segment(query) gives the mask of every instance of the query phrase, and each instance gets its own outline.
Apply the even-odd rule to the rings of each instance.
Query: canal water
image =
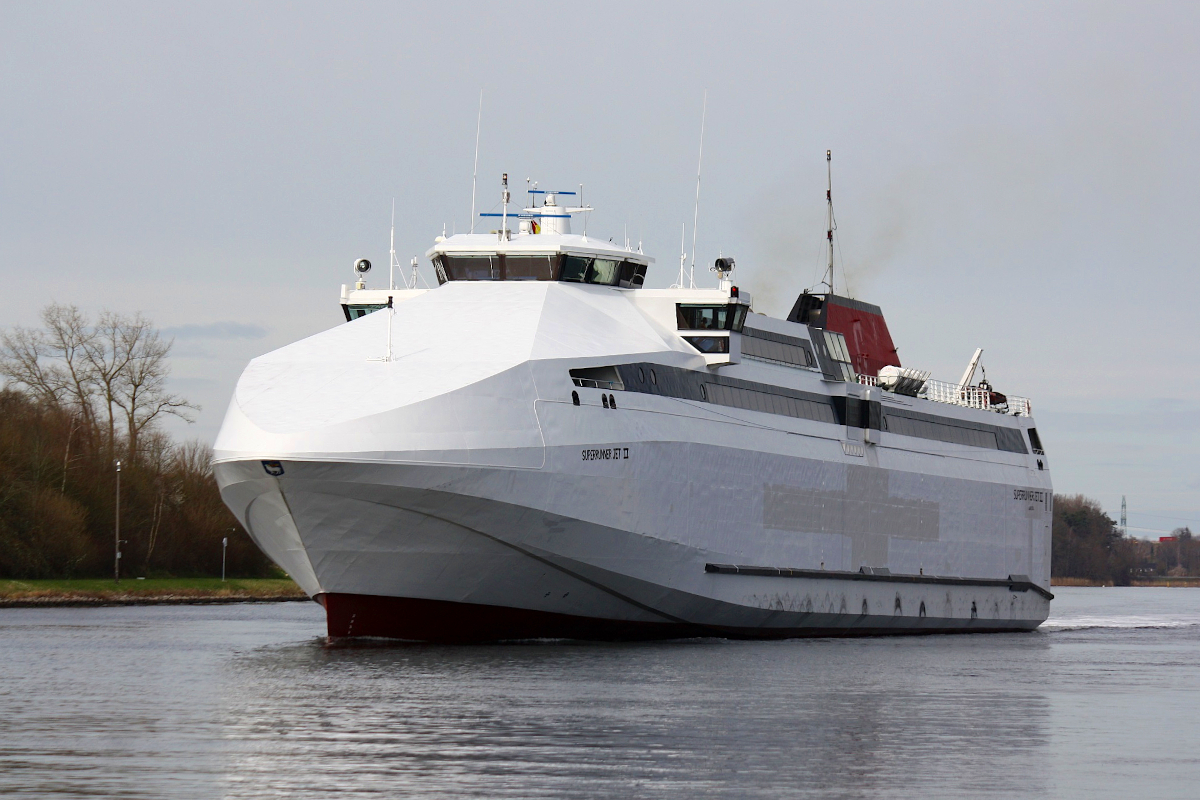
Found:
[[[1121,797],[1192,798],[1200,796],[1200,589],[1057,589],[1051,619],[1035,634],[764,642],[692,640],[645,644],[538,643],[463,647],[412,645],[329,647],[324,640],[322,610],[314,604],[0,610],[0,794],[6,797],[217,798],[643,798],[1070,798]]]

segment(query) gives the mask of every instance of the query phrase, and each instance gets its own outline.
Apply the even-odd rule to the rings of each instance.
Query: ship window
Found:
[[[616,283],[619,275],[620,262],[615,260],[595,258],[592,262],[585,278],[586,282],[607,285],[612,285]]]
[[[621,263],[620,274],[618,285],[624,288],[639,288],[643,285],[647,267],[645,265],[627,261]]]
[[[718,337],[683,337],[686,341],[702,353],[729,353],[729,338],[725,336]]]
[[[561,280],[566,281],[581,282],[583,281],[587,271],[589,259],[584,257],[574,256],[565,256],[561,274]]]
[[[677,325],[679,330],[730,330],[741,332],[746,314],[744,305],[731,303],[718,305],[677,304]]]
[[[506,280],[554,280],[555,255],[504,255],[504,276]]]
[[[754,358],[759,358],[802,367],[809,367],[813,366],[811,355],[804,347],[758,338],[753,338],[748,336],[742,339],[742,354]]]
[[[495,253],[485,255],[443,255],[438,258],[439,263],[435,267],[445,274],[447,279],[451,281],[460,280],[470,281],[485,280],[500,280],[499,258]]]
[[[856,382],[855,372],[850,362],[850,358],[844,337],[841,333],[827,330],[822,330],[826,351],[833,362],[834,379],[849,382]]]
[[[827,402],[821,402],[728,385],[710,383],[705,385],[703,395],[704,399],[715,404],[821,422],[837,423],[834,408]]]
[[[352,305],[343,305],[344,312],[348,322],[362,317],[368,314],[386,307],[386,304],[354,304]]]
[[[1044,455],[1044,449],[1037,431],[1035,427],[1028,429],[1028,434],[1033,451],[1035,454]]]

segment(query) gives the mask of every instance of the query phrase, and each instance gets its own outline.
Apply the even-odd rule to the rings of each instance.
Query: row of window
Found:
[[[801,346],[744,335],[741,341],[741,348],[744,355],[801,367],[810,368],[815,366],[815,362],[809,350]]]
[[[575,386],[619,389],[678,398],[850,427],[878,429],[906,436],[1024,454],[1029,452],[1020,429],[950,419],[912,411],[881,407],[881,403],[852,397],[833,397],[722,376],[716,376],[660,364],[623,364],[570,370]]]
[[[509,254],[483,253],[479,254],[436,254],[432,260],[440,284],[450,281],[477,281],[528,280],[582,282],[603,285],[619,285],[625,288],[639,288],[644,281],[647,265],[625,260],[558,254]]]
[[[837,423],[833,407],[827,402],[821,402],[767,392],[726,385],[707,383],[702,386],[702,394],[708,402],[742,409],[782,415],[821,422]]]
[[[885,414],[883,429],[893,433],[945,442],[986,448],[1023,454],[1029,453],[1020,429],[948,419],[915,412],[888,408]]]
[[[887,415],[885,419],[885,428],[890,432],[904,435],[956,444],[961,444],[998,450],[996,433],[902,417]]]

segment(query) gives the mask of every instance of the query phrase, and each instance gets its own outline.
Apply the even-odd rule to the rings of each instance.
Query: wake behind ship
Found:
[[[972,382],[978,354],[959,383],[942,383],[900,364],[880,307],[833,293],[801,294],[786,321],[752,312],[750,295],[731,283],[732,259],[718,259],[716,288],[642,288],[652,260],[638,250],[571,233],[571,217],[588,209],[558,205],[567,193],[537,192],[527,208],[503,216],[496,232],[441,237],[428,252],[439,286],[367,290],[363,279],[342,294],[346,323],[257,358],[242,374],[216,443],[215,471],[224,499],[259,546],[326,609],[329,635],[460,641],[555,637],[610,639],[694,636],[779,637],[1032,630],[1048,616],[1052,488],[1029,402]]]

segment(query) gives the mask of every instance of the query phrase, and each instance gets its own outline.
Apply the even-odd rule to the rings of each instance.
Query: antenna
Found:
[[[831,150],[827,150],[827,232],[828,248],[827,279],[823,281],[828,287],[831,295],[835,293],[834,288],[834,240],[833,235],[836,227],[832,197],[831,162]]]
[[[477,131],[472,185],[472,201],[469,233],[473,233],[476,222],[475,210],[476,194],[476,185],[478,162],[482,107],[483,91],[481,88],[477,118]]]
[[[389,294],[387,304],[388,314],[388,329],[387,333],[388,337],[386,361],[392,361],[392,324],[395,311],[394,312],[393,296]]]
[[[686,260],[686,223],[681,223],[681,243],[680,266],[679,278],[677,284],[678,288],[684,288],[684,267]]]
[[[690,288],[695,288],[694,276],[694,272],[696,248],[696,240],[700,191],[700,184],[702,161],[703,145],[706,117],[707,92],[705,89],[702,114],[702,124],[699,153],[697,175],[693,231],[693,245],[690,270]]]
[[[389,289],[395,290],[394,274],[397,263],[394,245],[394,226],[395,204],[395,200],[393,197],[392,206],[390,243],[389,285]]]
[[[508,186],[508,173],[502,173],[502,202],[503,206],[502,221],[502,227],[500,233],[500,240],[508,240],[507,217],[508,204],[510,200],[510,194]]]

